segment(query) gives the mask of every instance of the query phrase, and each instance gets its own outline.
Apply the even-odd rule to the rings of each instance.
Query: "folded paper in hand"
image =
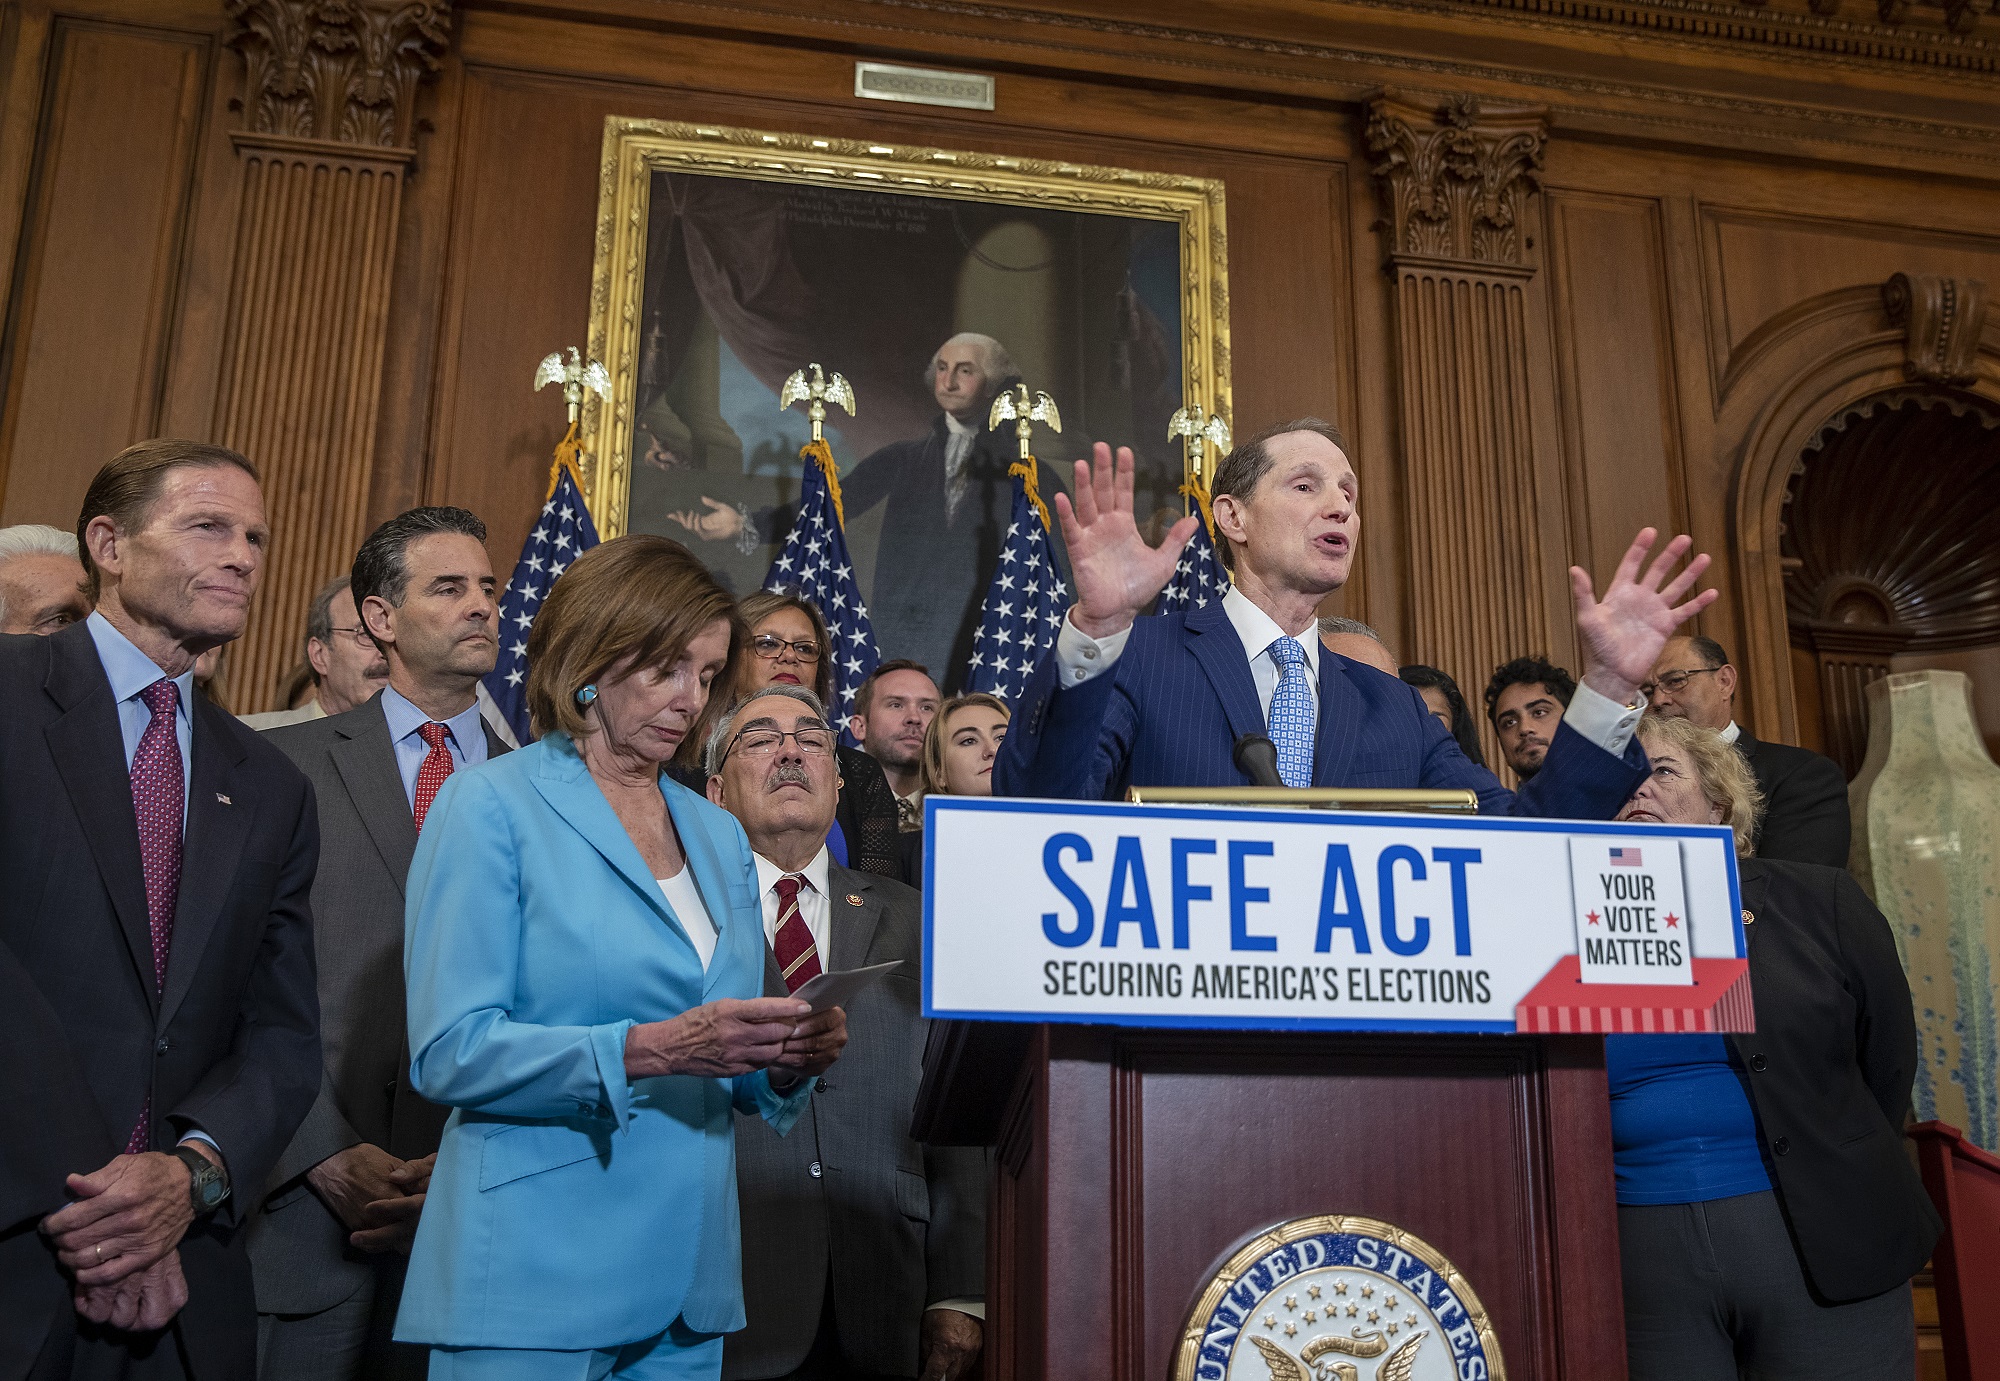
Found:
[[[798,988],[791,996],[809,1003],[814,1014],[845,1005],[855,995],[889,972],[901,966],[903,961],[893,961],[886,963],[842,972],[823,972]]]

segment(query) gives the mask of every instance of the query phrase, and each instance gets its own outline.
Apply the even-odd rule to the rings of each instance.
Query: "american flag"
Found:
[[[498,630],[501,646],[495,668],[482,682],[521,743],[532,742],[525,692],[528,635],[537,611],[556,580],[579,555],[600,543],[600,538],[581,493],[573,467],[565,461],[557,461],[554,485],[524,546],[511,579],[500,600]]]
[[[1635,847],[1615,847],[1609,849],[1609,862],[1611,866],[1623,866],[1638,867],[1643,866],[1641,849]]]
[[[967,689],[995,694],[1009,701],[1016,700],[1044,652],[1054,645],[1069,604],[1068,591],[1055,564],[1043,512],[1029,495],[1021,466],[1016,466],[1012,512],[999,561],[985,598],[973,651],[968,664]]]
[[[1230,578],[1220,559],[1205,518],[1201,518],[1194,535],[1182,552],[1174,574],[1163,591],[1156,612],[1181,611],[1203,606],[1212,599],[1221,600],[1230,589]],[[1200,519],[1200,507],[1197,502],[1194,509]]]
[[[767,573],[765,587],[774,592],[796,593],[819,608],[831,638],[830,667],[838,722],[844,724],[850,715],[856,691],[881,660],[868,610],[858,588],[838,512],[825,468],[832,463],[829,451],[822,458],[810,455],[810,446],[797,516],[778,556]]]

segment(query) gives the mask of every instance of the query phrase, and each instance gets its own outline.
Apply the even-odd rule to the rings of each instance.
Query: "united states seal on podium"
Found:
[[[1298,1218],[1270,1227],[1230,1255],[1196,1299],[1177,1353],[1172,1381],[1505,1381],[1505,1368],[1496,1337],[1475,1292],[1454,1265],[1424,1241],[1395,1225],[1369,1218],[1327,1215]]]

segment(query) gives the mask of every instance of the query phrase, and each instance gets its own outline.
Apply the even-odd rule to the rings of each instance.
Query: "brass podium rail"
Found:
[[[1345,788],[1279,788],[1252,786],[1190,787],[1128,787],[1127,800],[1132,803],[1153,804],[1210,805],[1214,804],[1288,808],[1454,813],[1478,813],[1478,796],[1470,789]]]

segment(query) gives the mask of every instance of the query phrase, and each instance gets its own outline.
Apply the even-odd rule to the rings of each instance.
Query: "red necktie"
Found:
[[[182,859],[184,802],[184,768],[176,731],[178,693],[174,681],[162,678],[139,692],[151,715],[134,753],[130,775],[142,859],[156,991],[163,991],[171,947]],[[128,1140],[127,1154],[145,1151],[150,1143],[150,1092],[139,1119]]]
[[[420,765],[416,781],[413,810],[416,829],[420,834],[428,811],[445,780],[453,772],[453,763],[448,744],[450,732],[445,724],[432,721],[419,726],[418,733],[430,749]]]
[[[797,899],[802,879],[796,875],[786,875],[773,884],[779,900],[778,921],[773,946],[788,993],[794,993],[804,984],[821,973],[822,969],[811,930],[801,915]]]

